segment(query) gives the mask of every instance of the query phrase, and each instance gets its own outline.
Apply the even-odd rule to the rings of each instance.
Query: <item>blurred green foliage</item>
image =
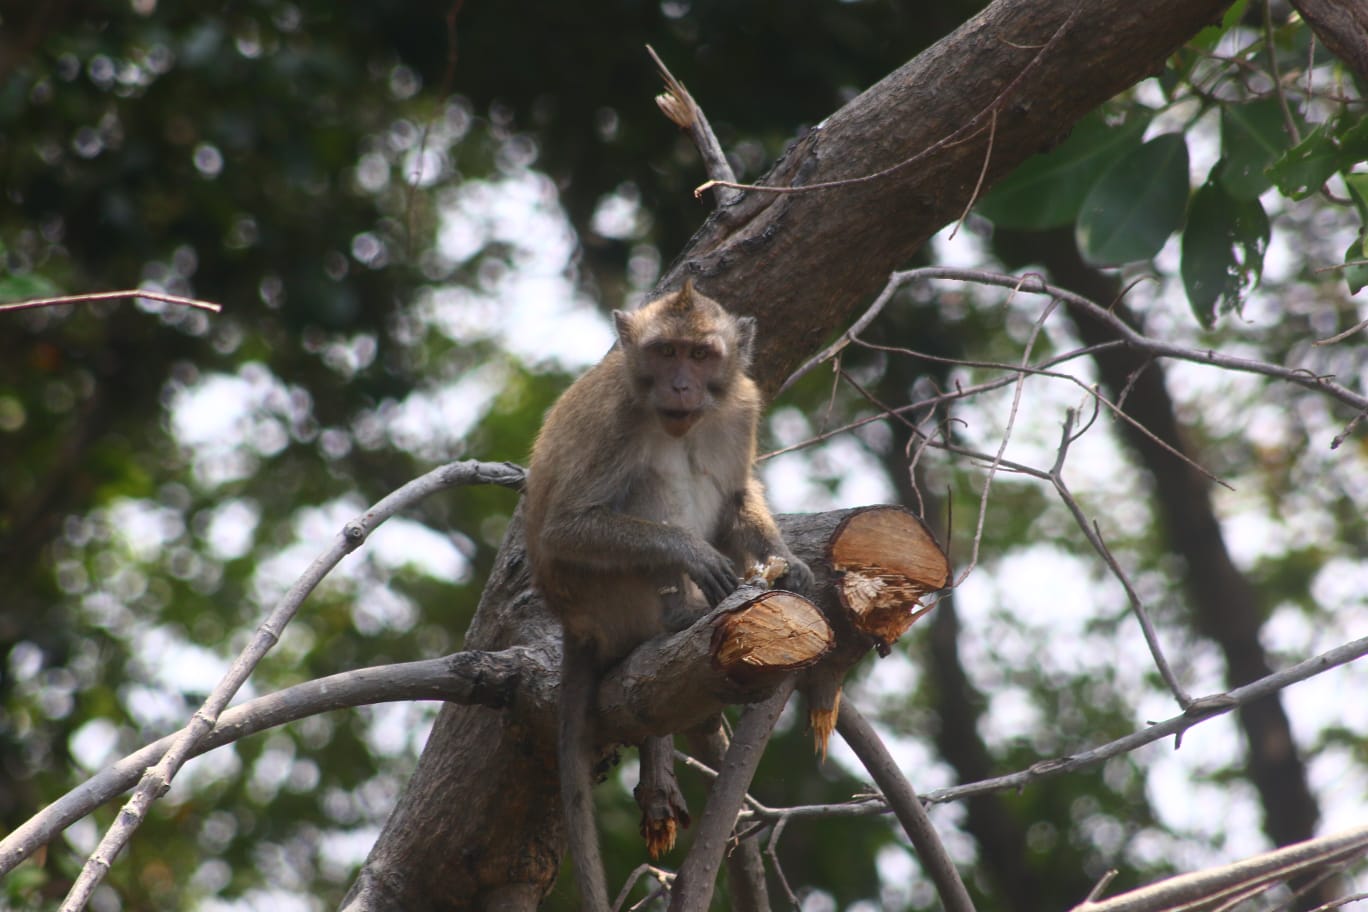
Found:
[[[222,302],[219,316],[146,302],[68,306],[0,316],[0,776],[0,824],[9,829],[100,765],[181,724],[282,589],[346,518],[427,468],[451,458],[523,459],[543,412],[575,368],[546,345],[594,306],[618,306],[645,291],[707,212],[690,194],[704,176],[686,140],[654,111],[658,81],[641,46],[650,42],[703,105],[743,179],[757,177],[794,137],[976,11],[977,2],[614,2],[586,11],[569,4],[252,2],[196,4],[95,0],[45,4],[0,0],[0,300],[143,286]],[[336,905],[412,767],[432,707],[396,706],[318,717],[192,763],[112,870],[99,909],[272,907],[287,893],[319,908]],[[458,650],[515,499],[507,490],[472,488],[435,498],[379,536],[313,597],[251,683],[256,692],[351,668]],[[1145,129],[1182,100],[1222,114],[1213,180],[1248,207],[1270,182],[1287,193],[1349,171],[1363,158],[1349,118],[1330,119],[1293,143],[1266,98],[1210,93],[1218,62],[1194,49],[1157,80],[1162,99],[1125,95],[988,195],[969,222],[990,259],[995,229],[1072,226],[1109,173],[1123,199],[1145,203],[1148,175],[1112,166],[1144,152]],[[1107,651],[1131,632],[1119,597],[1075,633],[1089,660],[1057,667],[1038,648],[1053,635],[1017,609],[1020,592],[986,596],[994,636],[973,629],[965,640],[980,692],[1019,702],[1050,722],[1032,737],[1005,734],[982,696],[983,727],[994,770],[1005,772],[1133,729],[1135,682],[1112,672]],[[1049,781],[1007,802],[1030,844],[1036,908],[1064,907],[1111,865],[1129,885],[1182,864],[1152,848],[1164,832],[1145,794],[1142,761],[1126,759],[1091,774]],[[795,889],[826,891],[838,907],[931,908],[925,888],[880,876],[910,865],[905,843],[884,817],[790,825],[778,851]],[[980,292],[936,294],[909,288],[870,337],[939,357],[1014,361],[1033,315]],[[1088,556],[1044,487],[1000,478],[982,544],[987,577],[1044,540],[1082,567]],[[762,765],[756,793],[770,805],[844,801],[865,786],[832,760],[819,767],[800,723],[786,723]],[[1196,411],[1191,433],[1272,506],[1310,474],[1344,481],[1342,470],[1271,445],[1250,456],[1227,417]],[[1307,594],[1323,562],[1363,542],[1361,491],[1346,482],[1307,507],[1333,516],[1340,546],[1266,554],[1257,569],[1275,600],[1317,610]],[[907,453],[877,424],[802,463],[811,507],[837,501],[862,471],[902,493]],[[63,893],[113,812],[107,808],[0,883],[2,905],[45,908]],[[851,352],[845,366],[888,401],[905,400],[985,375],[891,352]],[[938,728],[921,626],[911,636],[904,689],[864,693],[888,729],[923,745]],[[1138,499],[1114,545],[1159,602],[1180,597],[1139,493],[1119,484],[1100,495]],[[928,460],[929,484],[954,502],[958,561],[984,477],[969,461]],[[786,444],[828,422],[829,375],[803,381],[767,436]],[[641,857],[628,797],[604,791],[605,844],[618,879]],[[1324,313],[1292,302],[1272,329],[1247,341],[1275,362],[1324,325]],[[959,438],[991,450],[1000,416],[967,412]],[[1163,137],[1174,169],[1201,132],[1196,112]],[[1206,324],[1241,303],[1257,270],[1201,307]],[[561,309],[510,329],[515,300],[553,298]],[[842,422],[874,413],[870,403],[843,390],[832,406]],[[1277,32],[1278,53],[1305,59],[1304,28]],[[929,757],[915,785],[948,784],[945,758]],[[1238,219],[1209,262],[1251,244]],[[989,874],[970,883],[989,906],[1008,908]],[[1140,255],[1147,259],[1182,223],[1169,218]],[[955,838],[955,857],[971,867],[982,849]],[[1294,232],[1327,215],[1284,210]],[[1311,254],[1286,283],[1316,281]],[[1284,390],[1267,399],[1308,424]],[[1041,340],[1042,353],[1074,344],[1066,333]],[[575,907],[563,881],[548,907]],[[1116,230],[1156,220],[1141,210]]]

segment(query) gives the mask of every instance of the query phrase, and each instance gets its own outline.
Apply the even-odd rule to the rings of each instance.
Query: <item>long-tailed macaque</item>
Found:
[[[686,282],[682,289],[655,300],[638,311],[613,313],[619,345],[568,389],[550,411],[535,444],[526,489],[526,541],[535,584],[563,625],[559,755],[563,807],[574,865],[587,911],[607,912],[609,904],[591,804],[592,771],[597,747],[593,718],[596,689],[603,672],[638,645],[666,629],[666,617],[682,610],[695,616],[733,592],[748,563],[777,555],[788,562],[787,588],[807,590],[812,572],[784,544],[752,471],[761,398],[747,374],[755,330],[754,318],[734,316]]]

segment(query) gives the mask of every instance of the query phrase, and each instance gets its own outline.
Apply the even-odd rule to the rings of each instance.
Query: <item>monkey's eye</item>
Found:
[[[708,347],[702,346],[695,346],[690,352],[690,358],[695,361],[702,361],[706,360],[711,356],[712,352]]]
[[[674,345],[669,343],[662,343],[657,346],[657,351],[660,356],[667,358],[673,358],[676,353],[676,349]]]

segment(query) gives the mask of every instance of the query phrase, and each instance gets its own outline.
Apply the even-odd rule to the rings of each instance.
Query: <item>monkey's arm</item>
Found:
[[[586,568],[613,572],[634,571],[669,571],[687,574],[701,590],[710,605],[715,605],[737,588],[738,578],[729,558],[706,540],[683,528],[618,512],[604,504],[552,511],[540,532],[540,545],[545,553],[556,555],[558,561]]]
[[[785,588],[804,594],[810,592],[814,582],[812,572],[805,562],[795,556],[784,541],[765,500],[763,485],[757,478],[751,477],[744,490],[733,526],[725,537],[724,550],[734,555],[738,561],[748,562],[753,561],[763,562],[771,556],[782,557],[790,568],[782,579]]]

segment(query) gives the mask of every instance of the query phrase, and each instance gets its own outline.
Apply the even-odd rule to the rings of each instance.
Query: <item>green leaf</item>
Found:
[[[1368,222],[1368,173],[1362,172],[1356,172],[1344,175],[1345,182],[1350,192],[1351,197],[1358,209],[1361,221]]]
[[[1221,133],[1222,155],[1225,165],[1221,172],[1221,184],[1232,196],[1242,199],[1256,198],[1273,183],[1265,171],[1288,147],[1290,140],[1284,122],[1281,107],[1275,99],[1266,99],[1246,104],[1224,106],[1221,110]]]
[[[1182,240],[1181,274],[1193,313],[1204,326],[1211,326],[1220,314],[1239,307],[1244,293],[1259,279],[1270,235],[1269,220],[1257,199],[1240,199],[1227,192],[1217,173],[1222,167],[1218,164],[1209,181],[1192,196]]]
[[[1232,27],[1242,21],[1248,4],[1248,0],[1237,0],[1226,11],[1219,25],[1214,25],[1204,28],[1197,33],[1189,43],[1189,46],[1208,52],[1214,50],[1222,38]]]
[[[1368,161],[1368,119],[1355,116],[1344,116],[1336,124],[1344,128],[1337,132],[1340,151],[1339,163],[1342,169],[1348,169],[1358,164]]]
[[[56,285],[44,276],[36,273],[24,273],[26,274],[0,276],[0,302],[13,302],[59,295],[61,291]]]
[[[1344,277],[1348,285],[1350,294],[1355,294],[1363,288],[1368,285],[1368,235],[1360,233],[1359,237],[1346,249]]]
[[[1299,143],[1283,154],[1269,169],[1269,175],[1282,193],[1292,199],[1303,199],[1318,191],[1328,178],[1340,168],[1340,151],[1323,123],[1313,130]]]
[[[1088,188],[1108,166],[1138,142],[1149,120],[1148,115],[1133,118],[1123,126],[1108,126],[1100,115],[1092,114],[1079,122],[1065,141],[1050,151],[1033,157],[1018,168],[980,201],[976,210],[997,226],[1012,229],[1039,230],[1071,224],[1077,216]]]
[[[1088,261],[1096,265],[1114,265],[1151,258],[1160,250],[1168,237],[1182,226],[1189,187],[1187,147],[1180,133],[1169,133],[1154,138],[1117,159],[1097,180],[1086,195],[1079,215],[1076,234],[1080,250]]]

